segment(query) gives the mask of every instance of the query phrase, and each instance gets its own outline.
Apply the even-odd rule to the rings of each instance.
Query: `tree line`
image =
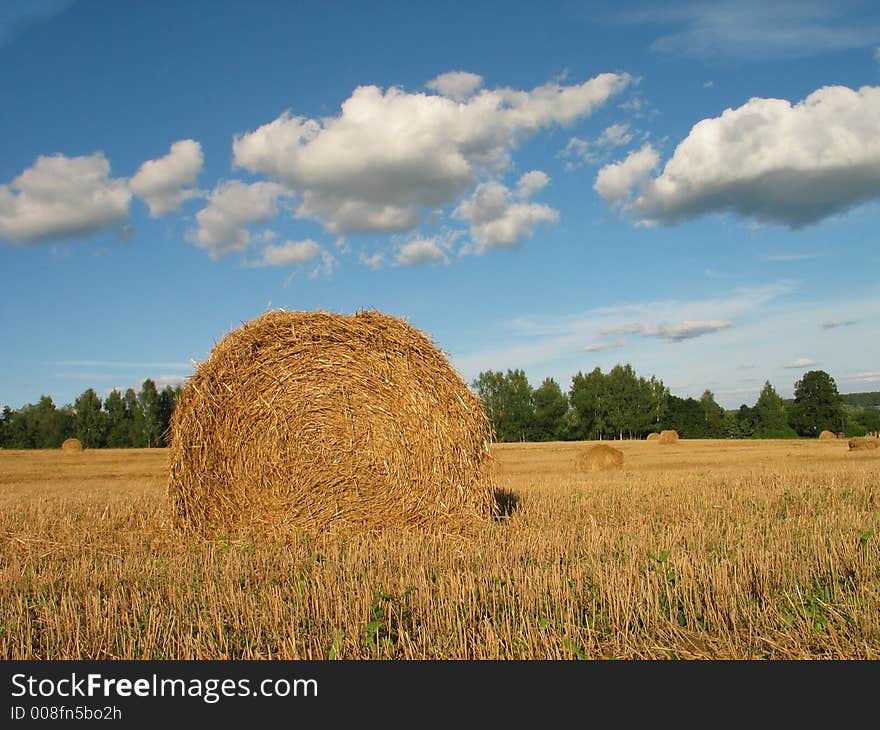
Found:
[[[167,432],[181,389],[167,386],[159,392],[154,381],[147,378],[137,393],[132,387],[125,391],[113,390],[103,401],[91,387],[77,398],[74,404],[57,407],[50,396],[44,394],[38,403],[26,405],[16,410],[5,407],[0,418],[0,448],[19,449],[42,448],[57,448],[65,439],[73,437],[79,439],[85,448],[141,448],[162,447],[167,445]]]
[[[672,396],[662,380],[638,376],[629,364],[616,366],[604,374],[599,367],[586,374],[578,371],[566,393],[553,378],[546,378],[537,389],[531,386],[523,370],[483,371],[472,381],[471,387],[480,396],[498,441],[589,440],[639,438],[668,429],[676,430],[682,438],[782,438],[815,437],[823,430],[854,436],[880,431],[880,410],[845,403],[832,376],[820,370],[806,372],[794,385],[794,398],[785,401],[767,380],[754,406],[742,405],[736,410],[726,410],[718,404],[711,390],[705,390],[699,399]]]
[[[840,395],[833,377],[821,370],[807,372],[794,385],[794,399],[784,400],[767,381],[753,407],[743,404],[738,410],[726,410],[717,403],[711,390],[705,390],[699,399],[674,397],[661,379],[640,377],[628,363],[603,373],[600,368],[575,375],[567,392],[552,378],[545,379],[539,387],[533,389],[523,370],[483,371],[470,385],[481,398],[498,442],[644,438],[650,433],[674,428],[682,438],[782,438],[815,437],[824,429],[854,437],[880,430],[880,409]],[[137,448],[166,446],[171,418],[182,387],[157,389],[154,380],[146,379],[140,389],[114,390],[103,400],[90,387],[71,404],[57,408],[48,394],[16,411],[7,406],[0,416],[0,449],[57,448],[65,438],[77,437],[85,448]]]

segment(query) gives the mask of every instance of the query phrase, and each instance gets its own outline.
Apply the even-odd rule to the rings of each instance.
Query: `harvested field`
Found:
[[[849,451],[847,445],[811,441],[682,441],[660,449],[644,441],[614,442],[625,454],[625,469],[594,474],[587,482],[571,468],[581,443],[507,444],[493,446],[507,514],[470,538],[422,528],[398,528],[378,534],[355,532],[323,537],[217,537],[207,540],[173,530],[165,494],[170,455],[164,450],[86,450],[73,462],[59,451],[0,452],[0,657],[18,659],[263,658],[345,659],[806,658],[880,659],[880,488],[878,451]]]

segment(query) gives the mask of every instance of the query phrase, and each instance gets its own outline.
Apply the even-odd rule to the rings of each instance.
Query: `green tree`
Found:
[[[614,366],[605,378],[607,414],[607,422],[617,437],[623,439],[625,435],[631,437],[647,430],[651,419],[651,411],[650,394],[645,380],[637,377],[631,365],[619,365]]]
[[[801,435],[816,437],[823,430],[830,430],[836,432],[843,429],[844,423],[843,401],[838,391],[835,381],[827,372],[820,370],[806,372],[794,385],[794,403],[790,417],[791,426]]]
[[[165,446],[169,445],[170,439],[169,429],[172,415],[176,405],[177,396],[175,390],[169,385],[164,388],[159,394],[158,407],[159,427],[160,439],[159,445]]]
[[[162,423],[159,394],[154,381],[148,378],[143,383],[138,398],[144,418],[144,434],[146,442],[146,446],[151,448],[162,445]]]
[[[106,446],[112,448],[124,448],[131,445],[131,433],[130,420],[127,415],[125,403],[119,390],[114,389],[105,399],[104,408],[106,415]]]
[[[11,431],[14,413],[9,405],[3,407],[2,415],[0,415],[0,448],[10,448],[12,432]]]
[[[650,393],[650,414],[651,430],[658,430],[658,426],[665,418],[668,406],[669,391],[662,381],[652,376],[648,382]]]
[[[508,370],[505,379],[505,403],[502,421],[502,438],[506,441],[526,441],[530,439],[534,426],[535,415],[532,389],[523,370]]]
[[[580,430],[581,438],[593,439],[602,437],[607,427],[607,421],[608,413],[607,409],[606,376],[602,373],[600,368],[596,367],[593,371],[585,375],[579,371],[572,379],[572,383],[569,393],[569,400],[576,412],[580,423]]]
[[[480,373],[471,385],[483,401],[485,410],[493,426],[497,440],[502,442],[525,441],[531,439],[535,418],[533,392],[524,370],[508,370],[506,374],[490,371]]]
[[[699,400],[703,410],[706,437],[711,438],[723,438],[725,435],[725,413],[723,408],[715,401],[715,397],[711,390],[706,389]]]
[[[755,436],[755,431],[757,420],[757,413],[754,408],[751,408],[745,404],[741,404],[740,408],[736,413],[737,424],[740,435],[738,438],[751,438]]]
[[[85,448],[99,448],[105,445],[105,434],[106,422],[105,415],[102,411],[102,404],[100,399],[92,388],[88,388],[74,403],[76,436]]]
[[[128,388],[123,397],[129,434],[128,443],[130,447],[141,448],[147,446],[147,437],[144,414],[141,404],[136,393],[132,388]]]
[[[775,439],[796,437],[796,433],[789,425],[783,401],[771,384],[766,381],[754,409],[756,414],[755,433],[759,438],[770,438]]]
[[[480,373],[471,383],[471,387],[480,398],[485,412],[491,424],[496,439],[500,440],[501,423],[503,414],[505,391],[505,378],[503,372],[489,370]]]
[[[666,422],[667,428],[677,431],[682,438],[692,439],[707,438],[703,406],[701,402],[691,397],[683,398],[671,395],[669,398]]]
[[[533,392],[534,412],[534,427],[533,438],[540,441],[557,440],[563,437],[565,426],[563,420],[569,408],[568,399],[554,379],[548,378]]]

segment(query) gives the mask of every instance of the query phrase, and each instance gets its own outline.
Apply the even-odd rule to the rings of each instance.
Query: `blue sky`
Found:
[[[880,9],[873,3],[683,3],[671,5],[594,3],[379,3],[153,2],[7,0],[0,8],[0,259],[1,403],[18,407],[48,393],[60,405],[92,386],[101,394],[153,377],[159,384],[181,382],[225,333],[272,307],[349,313],[371,307],[406,318],[433,338],[467,381],[486,369],[524,368],[534,386],[551,375],[567,390],[573,373],[629,361],[641,375],[656,375],[682,397],[711,388],[722,405],[752,404],[766,379],[787,397],[803,371],[820,368],[833,374],[842,393],[880,389],[880,251]]]

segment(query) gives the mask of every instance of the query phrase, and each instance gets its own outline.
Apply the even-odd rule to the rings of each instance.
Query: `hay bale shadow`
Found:
[[[505,489],[496,489],[494,492],[494,505],[493,514],[495,521],[503,521],[509,519],[518,508],[519,504],[519,497],[514,493]]]

